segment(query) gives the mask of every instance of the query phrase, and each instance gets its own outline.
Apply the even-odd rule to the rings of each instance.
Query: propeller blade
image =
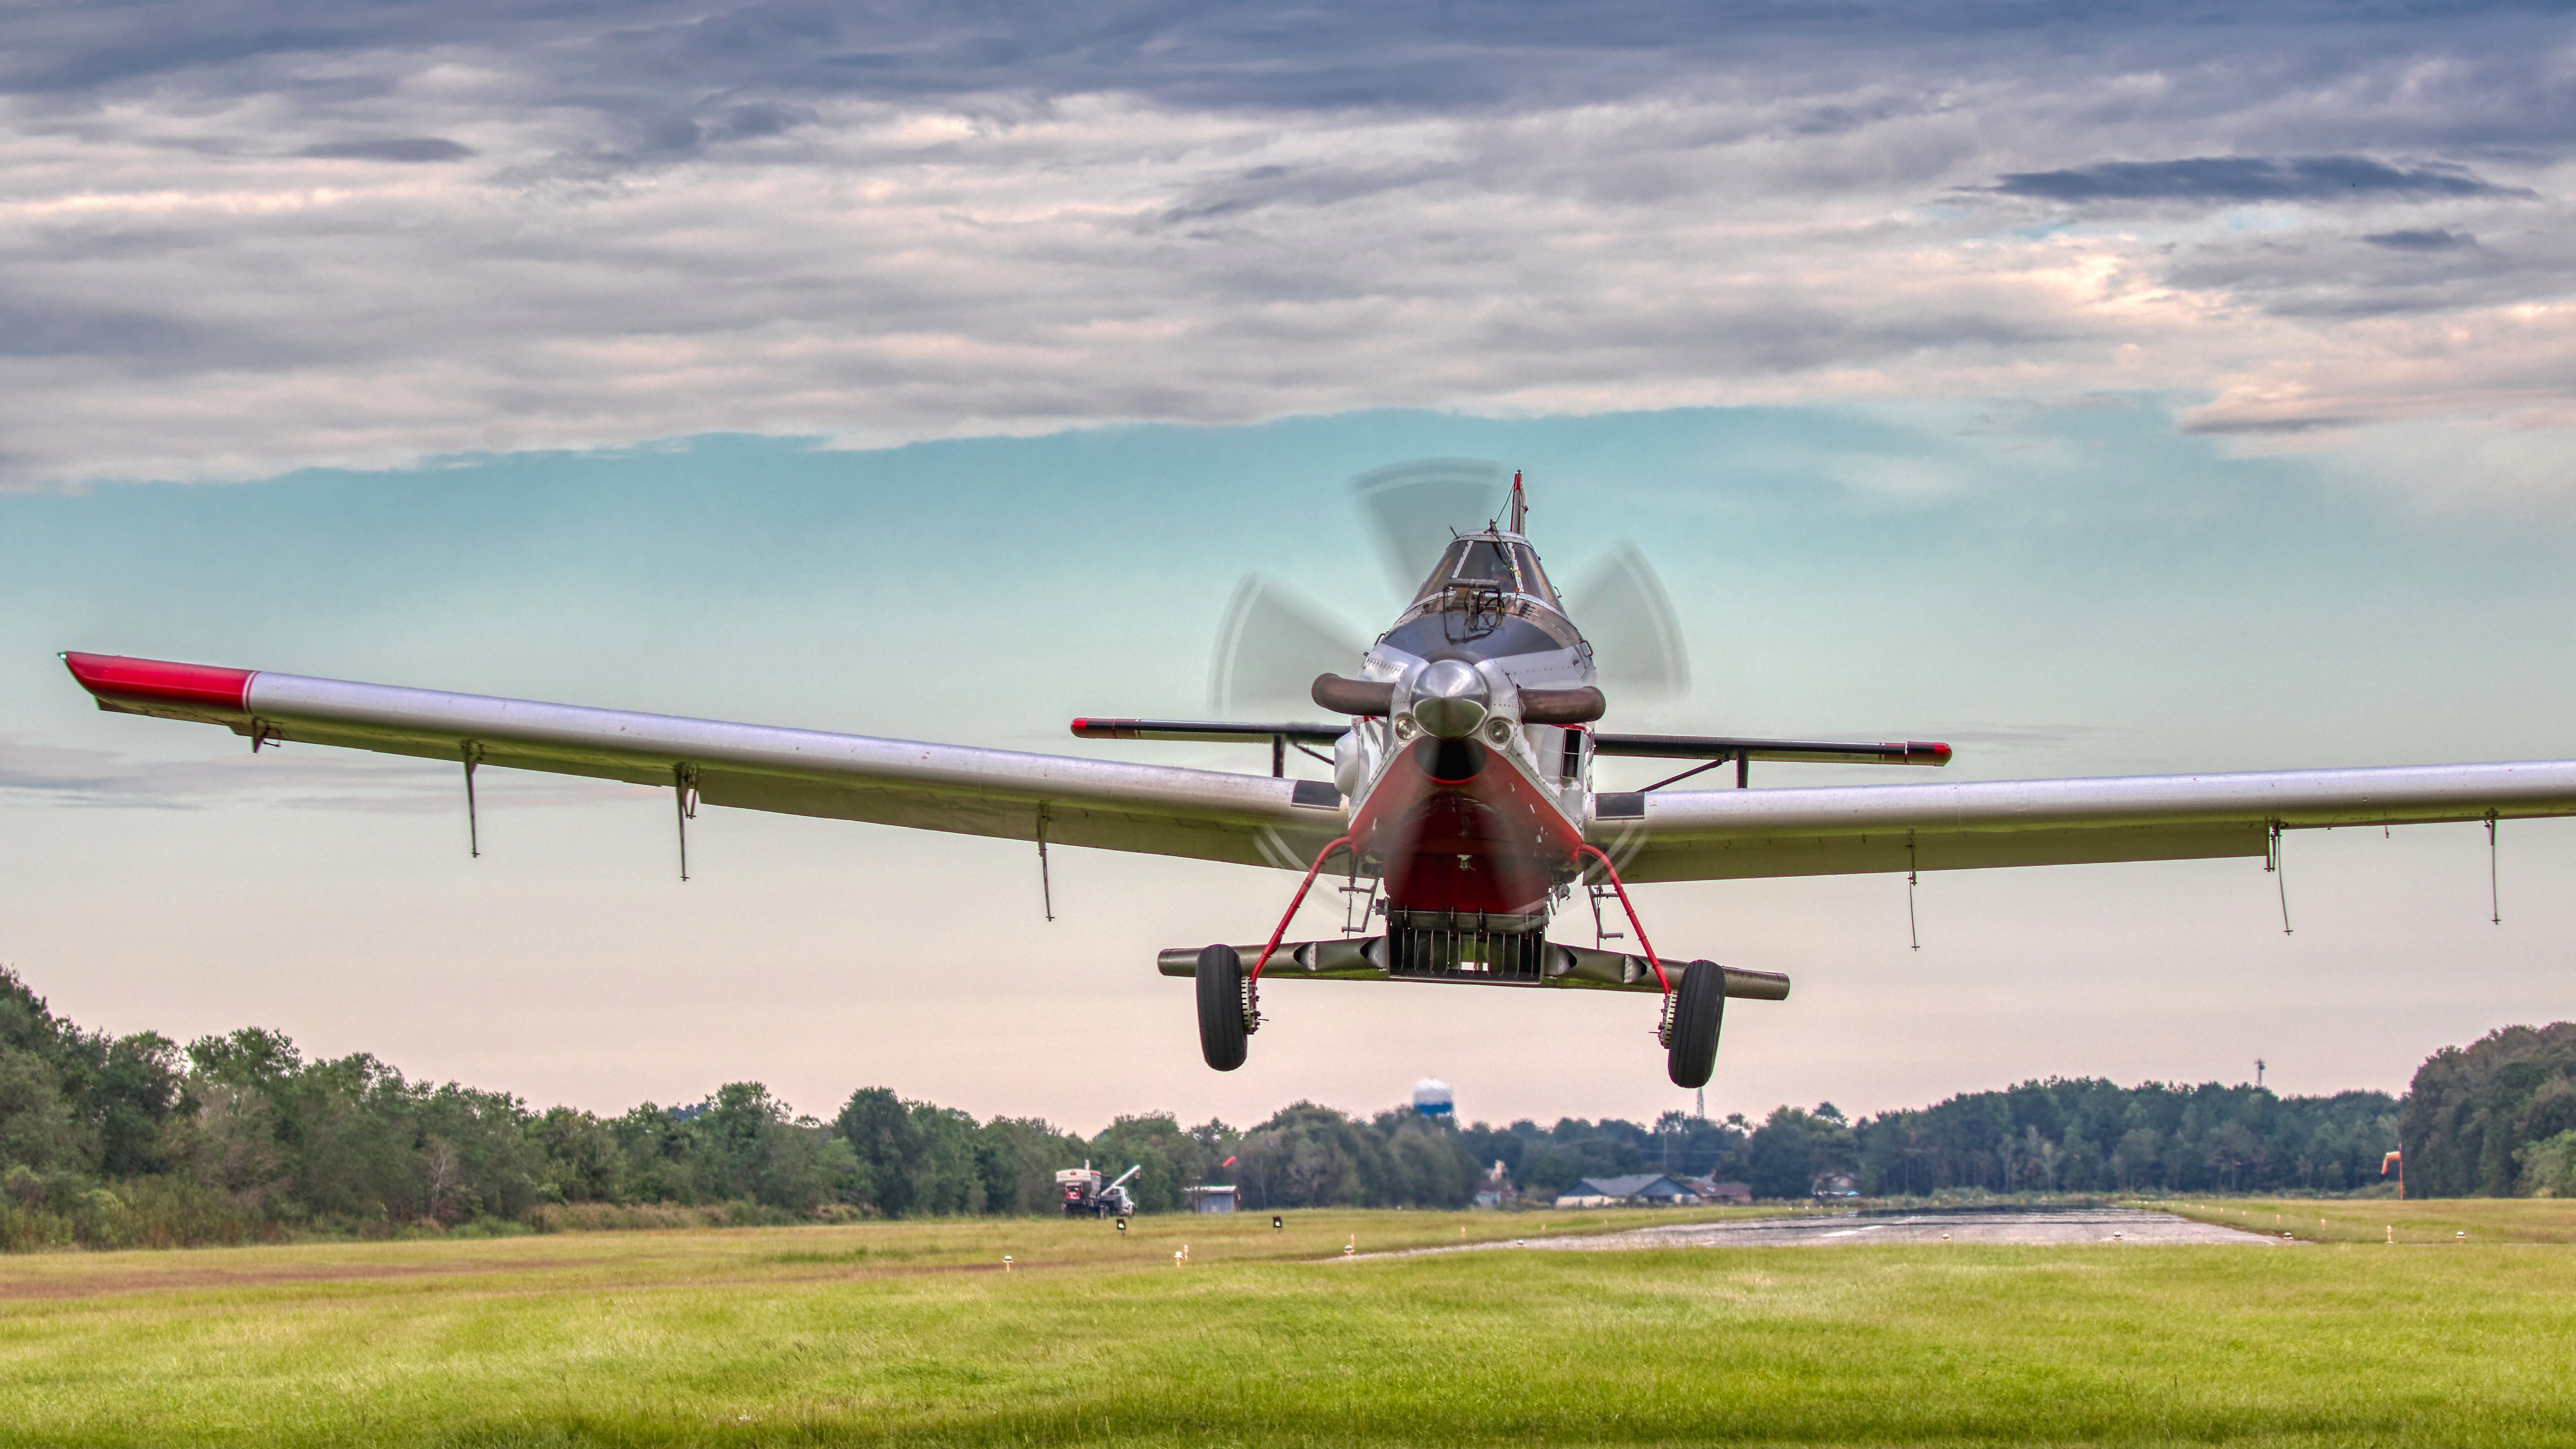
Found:
[[[1566,598],[1568,613],[1594,649],[1599,682],[1614,704],[1677,697],[1689,688],[1689,668],[1680,625],[1671,599],[1642,553],[1633,543],[1623,541],[1587,568]]]
[[[1285,586],[1253,574],[1239,584],[1220,625],[1210,680],[1210,705],[1221,716],[1288,720],[1314,717],[1318,712],[1308,693],[1318,673],[1354,673],[1368,646],[1366,641],[1346,625]]]
[[[1508,485],[1507,471],[1497,463],[1472,459],[1423,459],[1378,468],[1353,479],[1354,498],[1399,595],[1409,600],[1429,575],[1453,534],[1482,527],[1497,517]]]

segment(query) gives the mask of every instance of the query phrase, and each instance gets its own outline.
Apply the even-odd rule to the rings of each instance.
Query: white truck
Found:
[[[1114,1180],[1104,1182],[1104,1174],[1086,1163],[1081,1168],[1060,1170],[1054,1175],[1066,1217],[1128,1217],[1134,1214],[1134,1201],[1125,1184],[1141,1170],[1141,1164],[1132,1166]]]

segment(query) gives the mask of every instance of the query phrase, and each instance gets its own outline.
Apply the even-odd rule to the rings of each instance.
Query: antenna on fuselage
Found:
[[[1526,507],[1522,483],[1522,472],[1515,470],[1509,502],[1509,532],[1525,536],[1525,523]]]

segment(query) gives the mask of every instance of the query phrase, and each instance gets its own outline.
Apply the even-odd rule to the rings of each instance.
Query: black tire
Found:
[[[1198,1017],[1203,1056],[1210,1067],[1219,1071],[1233,1071],[1245,1062],[1247,1051],[1244,974],[1239,954],[1229,945],[1212,945],[1200,951],[1195,968]]]
[[[1725,1002],[1724,968],[1703,959],[1687,964],[1675,989],[1668,1061],[1669,1078],[1679,1087],[1695,1089],[1705,1086],[1713,1074]]]

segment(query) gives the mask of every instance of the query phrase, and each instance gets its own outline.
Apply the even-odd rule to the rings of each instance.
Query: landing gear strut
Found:
[[[1229,945],[1212,945],[1200,951],[1195,970],[1196,998],[1203,1057],[1212,1069],[1231,1072],[1246,1060],[1248,1031],[1246,982],[1239,953]]]
[[[1323,864],[1336,851],[1352,846],[1352,837],[1345,835],[1326,844],[1310,864],[1290,905],[1246,976],[1238,953],[1231,946],[1215,945],[1201,950],[1195,968],[1198,1013],[1203,1055],[1209,1066],[1220,1071],[1233,1071],[1245,1061],[1248,1036],[1259,1024],[1254,1002],[1261,969],[1269,962]]]
[[[1674,994],[1666,1027],[1669,1078],[1678,1086],[1695,1089],[1705,1086],[1712,1076],[1726,996],[1725,970],[1713,961],[1697,960],[1685,966]]]

